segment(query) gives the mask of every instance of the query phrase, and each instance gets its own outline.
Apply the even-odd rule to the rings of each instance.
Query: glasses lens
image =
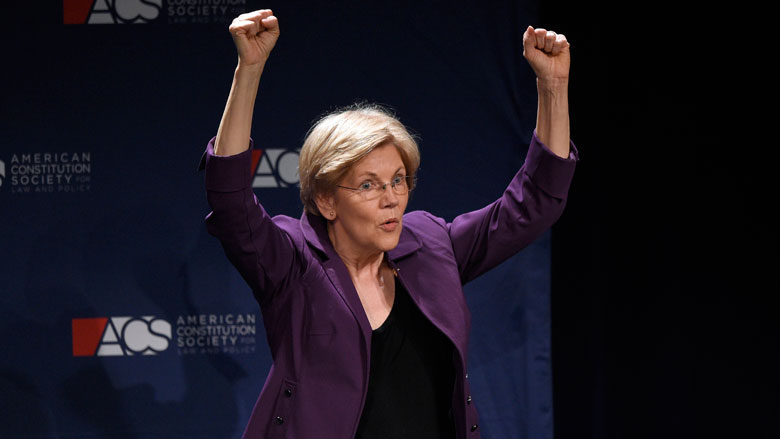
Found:
[[[396,183],[394,187],[396,194],[403,194],[407,193],[412,189],[413,185],[413,180],[411,176],[407,176],[399,179]]]
[[[408,191],[408,187],[406,183],[406,178],[397,178],[393,183],[393,188],[396,194],[403,194],[407,192]]]
[[[378,198],[384,194],[388,186],[392,189],[395,194],[400,195],[407,194],[412,188],[414,184],[413,178],[409,176],[404,177],[399,177],[391,183],[385,184],[379,184],[373,181],[369,188],[359,188],[358,193],[365,199],[373,199]]]

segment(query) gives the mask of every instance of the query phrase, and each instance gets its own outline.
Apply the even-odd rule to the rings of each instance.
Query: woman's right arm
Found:
[[[214,147],[214,155],[232,156],[248,149],[253,112],[260,78],[265,64],[280,34],[278,21],[271,10],[259,10],[250,13],[239,15],[232,23],[229,29],[238,53],[238,61],[231,89],[219,127]]]
[[[259,82],[265,63],[279,35],[278,22],[270,10],[262,10],[238,16],[229,27],[238,52],[238,62],[232,86],[216,137],[208,145],[204,163],[206,193],[212,212],[205,218],[208,232],[219,239],[228,258],[250,286],[261,305],[267,305],[301,269],[299,254],[289,235],[280,228],[258,202],[252,188],[253,173],[251,169],[250,138],[253,110]]]

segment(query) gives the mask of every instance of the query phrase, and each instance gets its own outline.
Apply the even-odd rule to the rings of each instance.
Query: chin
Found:
[[[400,232],[391,236],[383,237],[378,244],[382,251],[384,252],[392,250],[398,245],[400,238]]]

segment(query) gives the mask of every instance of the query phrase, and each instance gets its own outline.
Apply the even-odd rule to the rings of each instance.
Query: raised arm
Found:
[[[278,21],[271,11],[266,9],[243,14],[234,19],[229,29],[238,53],[238,61],[231,89],[219,127],[214,147],[214,155],[229,156],[240,153],[248,149],[253,112],[260,79],[266,62],[280,34]]]
[[[529,25],[523,37],[524,55],[537,76],[538,102],[536,132],[541,142],[548,146],[550,150],[560,157],[567,158],[570,152],[569,145],[570,139],[568,101],[568,85],[570,62],[569,44],[564,35],[543,29],[535,29]]]
[[[569,66],[569,44],[564,36],[542,29],[535,29],[529,26],[523,36],[524,54],[537,76],[538,100],[537,126],[524,164],[502,196],[495,202],[482,209],[459,216],[448,226],[462,281],[467,282],[502,262],[528,245],[552,225],[562,213],[578,155],[570,141],[569,135],[568,90]]]
[[[269,215],[259,203],[252,190],[253,173],[251,169],[250,134],[253,110],[260,77],[267,59],[279,35],[278,22],[270,10],[262,10],[238,16],[229,28],[238,52],[238,62],[231,90],[216,138],[209,142],[202,164],[205,169],[205,184],[208,203],[212,210],[206,219],[207,231],[220,240],[227,256],[250,286],[259,302],[265,309],[272,304],[272,300],[301,269],[301,259],[291,238]]]

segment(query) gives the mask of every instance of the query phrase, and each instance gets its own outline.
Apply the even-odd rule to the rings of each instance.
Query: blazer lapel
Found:
[[[388,258],[392,261],[396,261],[405,257],[415,252],[422,247],[422,243],[415,234],[410,231],[407,227],[403,227],[400,235],[399,242],[395,248],[387,252]]]
[[[367,343],[370,343],[372,330],[363,306],[346,267],[334,249],[327,234],[327,226],[325,220],[321,217],[303,212],[300,223],[304,237],[309,245],[319,252],[322,257],[322,265],[326,274],[336,290],[352,312],[359,325]]]

